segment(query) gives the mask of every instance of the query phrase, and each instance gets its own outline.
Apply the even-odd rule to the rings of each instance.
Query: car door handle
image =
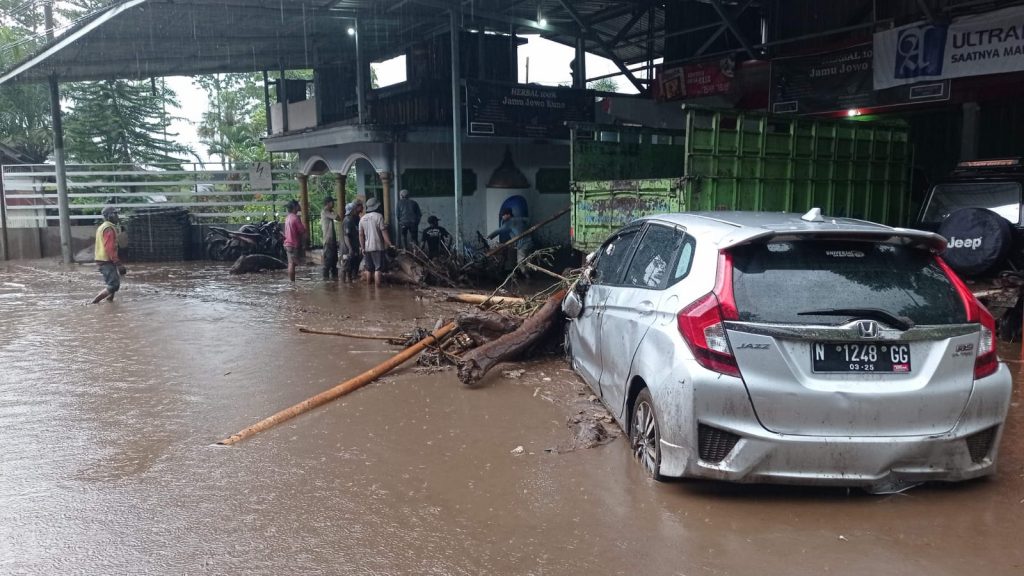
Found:
[[[654,311],[654,306],[653,302],[644,300],[638,303],[635,309],[642,315],[648,315]]]

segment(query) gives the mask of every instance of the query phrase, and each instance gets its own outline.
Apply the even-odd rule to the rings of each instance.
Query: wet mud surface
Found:
[[[357,392],[228,449],[213,443],[268,415],[384,361],[395,349],[383,342],[300,334],[296,326],[391,336],[465,309],[407,289],[324,284],[310,267],[293,288],[280,272],[231,277],[224,266],[134,266],[114,304],[84,305],[100,288],[99,275],[91,265],[64,270],[49,261],[0,264],[0,574],[677,574],[682,575],[781,574],[1024,574],[1024,466],[1022,396],[1017,386],[996,477],[957,485],[925,485],[899,495],[873,496],[857,491],[683,482],[660,484],[646,479],[622,438],[596,438],[592,449],[573,449],[597,431],[577,431],[577,417],[600,421],[601,412],[564,363],[550,358],[497,368],[475,389],[461,387],[453,371],[419,371],[412,363]],[[1002,350],[1015,373],[1024,369],[1015,346]]]

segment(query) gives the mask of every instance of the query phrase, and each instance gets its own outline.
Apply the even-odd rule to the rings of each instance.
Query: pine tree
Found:
[[[189,148],[174,141],[178,134],[169,131],[169,127],[174,118],[169,112],[178,108],[176,94],[167,88],[163,80],[130,80],[118,79],[93,82],[83,82],[64,87],[64,95],[71,103],[65,117],[66,148],[71,159],[78,162],[93,163],[116,163],[138,165],[182,162],[184,156],[191,153]],[[74,20],[111,4],[111,0],[64,0],[55,4],[58,14],[66,20]]]
[[[104,81],[79,83],[68,88],[67,95],[75,103],[65,117],[66,143],[69,155],[75,161],[89,163],[114,163],[140,165],[163,163],[180,163],[190,150],[172,139],[178,135],[168,131],[173,118],[167,110],[177,108],[176,94],[161,81],[108,80]]]

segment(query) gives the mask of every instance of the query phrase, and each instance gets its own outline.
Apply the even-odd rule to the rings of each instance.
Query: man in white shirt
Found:
[[[367,273],[367,283],[375,283],[378,287],[382,285],[385,268],[386,250],[393,246],[380,209],[380,202],[375,198],[370,198],[366,203],[366,213],[361,219],[359,225],[359,238],[360,246],[364,255],[364,261]]]

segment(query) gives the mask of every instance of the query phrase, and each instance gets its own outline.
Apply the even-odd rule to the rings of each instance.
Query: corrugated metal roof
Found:
[[[346,31],[359,17],[361,47],[371,58],[396,54],[406,45],[447,30],[449,6],[461,6],[463,27],[507,31],[513,24],[519,33],[538,33],[555,41],[574,46],[579,28],[575,16],[589,25],[588,52],[608,54],[605,48],[627,63],[646,60],[649,51],[646,42],[648,25],[659,33],[664,27],[663,9],[651,0],[477,0],[456,4],[440,0],[124,0],[80,22],[0,77],[0,83],[42,81],[54,73],[63,81],[127,78],[305,68],[310,68],[319,59],[346,59],[354,56],[354,43]],[[617,47],[610,44],[636,12],[650,9],[652,16],[639,17]],[[664,43],[658,39],[652,46],[655,57],[660,56]],[[547,26],[538,25],[539,18],[547,19]]]

